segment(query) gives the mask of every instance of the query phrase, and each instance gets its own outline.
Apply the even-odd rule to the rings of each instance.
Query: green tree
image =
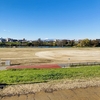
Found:
[[[78,46],[83,47],[90,47],[91,45],[91,43],[89,39],[82,39],[84,40],[80,40],[78,44]]]
[[[72,46],[70,47],[75,46],[75,40],[70,40],[67,45],[68,46]]]
[[[91,40],[91,44],[94,48],[95,47],[99,46],[99,41],[95,40]]]

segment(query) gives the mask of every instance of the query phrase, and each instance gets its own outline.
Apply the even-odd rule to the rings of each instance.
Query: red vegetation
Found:
[[[39,69],[50,68],[61,68],[59,65],[55,64],[48,64],[46,65],[35,65],[31,66],[33,65],[23,66],[10,66],[5,69],[30,69],[35,68]]]

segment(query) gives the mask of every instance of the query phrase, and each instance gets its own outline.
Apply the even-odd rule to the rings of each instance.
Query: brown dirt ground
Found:
[[[32,94],[21,95],[11,96],[12,97],[8,96],[0,98],[0,100],[100,100],[100,87],[89,87],[87,88],[83,88],[73,89],[69,89],[65,90],[67,89],[57,91],[49,92],[42,91],[38,93]]]
[[[85,80],[81,79],[77,80],[79,79],[73,80],[64,80],[66,79],[53,81],[46,83],[29,84],[19,85],[14,85],[5,87],[4,89],[0,91],[0,94],[1,98],[0,100],[22,100],[22,99],[27,100],[100,100],[100,79],[98,78],[94,79],[89,79]]]
[[[30,65],[45,64],[52,64],[50,63],[55,64],[68,63],[69,61],[68,59],[70,58],[70,62],[89,62],[93,61],[93,62],[97,61],[95,62],[100,62],[100,56],[99,58],[100,52],[100,48],[0,48],[0,57],[2,61],[5,60],[9,60],[11,61],[11,65]]]

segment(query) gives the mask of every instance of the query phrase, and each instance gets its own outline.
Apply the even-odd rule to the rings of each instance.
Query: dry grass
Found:
[[[98,78],[94,79],[86,79],[88,80],[80,79],[70,80],[66,79],[57,81],[53,81],[46,83],[29,84],[19,85],[14,85],[5,87],[1,92],[0,90],[0,94],[1,96],[12,95],[24,94],[35,93],[42,91],[48,92],[52,92],[58,90],[68,89],[83,88],[94,86],[100,86],[100,79]]]
[[[40,58],[36,56],[35,57],[35,53],[40,51],[44,51],[46,49],[34,48],[0,48],[0,57],[2,61],[9,60],[10,60],[12,65],[32,65],[36,64],[49,63],[53,62],[54,61],[50,59]]]
[[[70,62],[85,62],[96,61],[100,62],[100,56],[99,58],[100,52],[100,48],[0,48],[0,58],[3,60],[11,60],[11,64],[14,65],[32,65],[37,64],[52,63],[66,63],[68,62],[68,58],[70,58]]]

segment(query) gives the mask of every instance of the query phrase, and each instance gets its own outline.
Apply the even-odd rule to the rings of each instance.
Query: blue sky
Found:
[[[29,40],[32,40],[40,38],[43,39],[47,38],[54,39],[82,39],[86,38],[93,39],[100,38],[100,0],[0,0],[0,37],[7,38],[14,38],[21,39],[25,38]]]

